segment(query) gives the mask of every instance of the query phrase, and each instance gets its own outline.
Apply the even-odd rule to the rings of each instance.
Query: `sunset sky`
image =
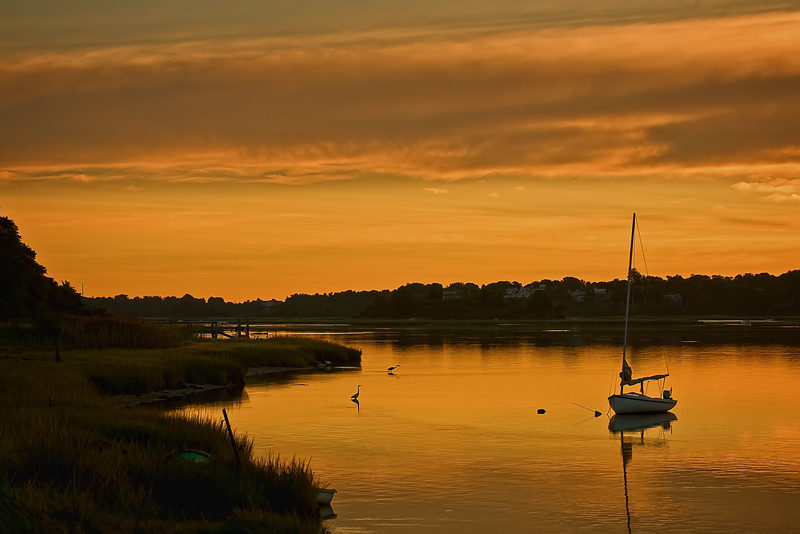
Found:
[[[86,296],[190,295],[234,300],[283,298],[291,294],[393,288],[405,283],[529,281],[570,276],[596,281],[625,277],[631,212],[638,215],[650,275],[780,273],[800,267],[800,3],[775,1],[589,1],[315,0],[141,1],[137,2],[12,0],[0,3],[0,213],[13,219],[51,277],[84,286]]]

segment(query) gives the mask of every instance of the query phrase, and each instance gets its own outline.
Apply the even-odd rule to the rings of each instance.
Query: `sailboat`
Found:
[[[616,414],[646,413],[657,412],[666,412],[675,407],[678,401],[672,398],[671,390],[664,389],[661,397],[651,397],[644,394],[644,383],[650,381],[656,381],[660,383],[669,376],[669,373],[637,378],[633,378],[631,369],[626,360],[626,351],[631,285],[631,276],[636,224],[636,216],[634,212],[633,217],[630,252],[628,270],[628,279],[624,331],[622,369],[619,375],[621,380],[619,394],[614,394],[608,397],[609,404]],[[640,385],[640,392],[633,391],[625,393],[623,387]]]

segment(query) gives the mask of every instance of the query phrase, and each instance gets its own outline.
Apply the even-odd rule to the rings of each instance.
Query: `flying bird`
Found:
[[[360,389],[361,385],[358,385],[357,392],[357,393],[351,396],[351,400],[357,400],[359,396],[360,392]]]
[[[400,364],[393,366],[388,368],[387,370],[390,374],[391,373],[397,368],[400,367]]]

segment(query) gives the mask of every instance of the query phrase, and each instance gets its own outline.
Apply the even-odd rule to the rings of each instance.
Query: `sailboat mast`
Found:
[[[628,325],[630,300],[631,284],[631,274],[635,232],[636,220],[636,215],[634,212],[633,216],[629,262],[627,274],[628,283],[627,288],[626,304],[624,328],[623,349],[623,372],[624,370]],[[622,383],[620,386],[620,394],[624,393]]]

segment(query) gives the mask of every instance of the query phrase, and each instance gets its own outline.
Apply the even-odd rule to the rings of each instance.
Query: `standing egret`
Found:
[[[360,389],[361,385],[358,385],[357,392],[357,393],[351,396],[351,400],[356,400],[356,402],[358,398],[360,393]]]
[[[400,364],[393,366],[388,368],[387,370],[390,374],[391,373],[397,368],[400,367]]]

